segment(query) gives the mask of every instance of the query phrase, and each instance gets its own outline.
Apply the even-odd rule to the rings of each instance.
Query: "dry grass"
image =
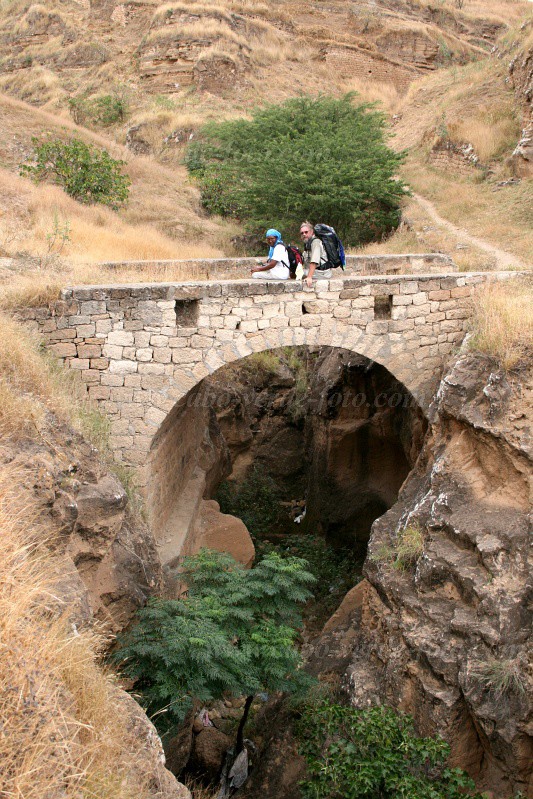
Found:
[[[510,369],[518,365],[531,355],[533,347],[533,293],[530,280],[520,281],[516,279],[505,283],[491,283],[481,289],[477,294],[471,324],[472,337],[470,341],[470,347],[497,357],[505,369]]]
[[[58,574],[60,570],[41,542],[48,532],[36,526],[32,506],[24,503],[18,486],[24,477],[5,465],[0,472],[0,780],[3,795],[20,799],[57,799],[58,795],[94,799],[143,799],[149,795],[147,782],[153,774],[142,775],[136,765],[143,743],[134,741],[114,686],[98,664],[99,639],[94,633],[78,631],[67,619],[68,612],[58,595],[59,586],[51,575]]]
[[[363,102],[378,103],[386,111],[391,114],[397,113],[400,109],[402,105],[402,94],[393,84],[376,81],[371,82],[356,78],[352,78],[345,81],[343,85],[343,91],[349,92],[353,91],[357,93],[357,102]]]
[[[0,75],[0,91],[13,94],[22,100],[31,103],[39,104],[50,103],[59,104],[66,95],[58,76],[53,70],[40,65],[36,65],[26,69]]]
[[[0,438],[15,441],[38,438],[44,434],[49,414],[53,413],[93,439],[100,437],[92,435],[95,431],[94,408],[88,400],[84,388],[75,373],[64,369],[56,360],[42,349],[40,339],[24,327],[5,314],[0,314],[1,335],[0,342]],[[40,289],[35,289],[31,296],[29,285],[27,295],[20,294],[19,299],[26,305],[33,303],[39,307],[45,307],[50,300],[58,296],[58,287],[44,282]],[[92,440],[94,444],[104,444],[105,442]],[[0,302],[6,304],[6,297],[1,297]]]
[[[196,39],[222,39],[246,50],[249,48],[247,39],[234,32],[229,25],[222,21],[209,18],[201,21],[189,23],[181,24],[177,27],[165,27],[152,29],[147,36],[145,41],[146,45],[163,43],[177,39],[193,40]]]
[[[481,108],[476,109],[474,114],[452,123],[448,126],[449,136],[451,140],[461,144],[467,143],[472,145],[481,162],[485,164],[512,150],[520,137],[521,128],[520,123],[514,113],[507,114],[505,108],[500,108],[496,112]]]
[[[148,164],[136,165],[140,174],[132,190],[130,205],[120,214],[102,206],[86,206],[74,200],[58,187],[47,184],[36,185],[5,170],[0,170],[0,255],[12,255],[22,251],[32,256],[43,259],[58,253],[73,264],[129,260],[219,257],[223,252],[216,245],[217,234],[222,242],[221,229],[212,221],[206,221],[203,231],[200,220],[190,208],[179,211],[184,198],[179,196],[179,188],[160,165],[154,164],[150,176]],[[158,224],[176,233],[174,239],[157,228]],[[159,195],[154,187],[159,175],[161,179],[159,185],[163,190]],[[205,233],[211,229],[211,242],[205,240]],[[191,189],[191,200],[197,200]]]
[[[414,0],[420,7],[430,7],[434,9],[440,7],[458,18],[465,17],[474,20],[486,20],[505,25],[518,20],[530,11],[530,5],[527,0],[493,0],[489,3],[485,0],[465,0],[460,10],[456,0]]]
[[[409,158],[402,171],[405,179],[420,194],[435,203],[439,214],[461,228],[465,228],[468,232],[523,259],[526,264],[531,263],[533,254],[533,204],[531,200],[531,182],[527,180],[500,188],[488,180],[475,181],[480,177],[474,169],[471,178],[458,176],[451,170],[444,172],[421,162],[415,154]]]

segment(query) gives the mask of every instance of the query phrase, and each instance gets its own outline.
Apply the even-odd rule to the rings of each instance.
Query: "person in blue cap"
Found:
[[[280,232],[274,229],[268,229],[265,234],[269,249],[268,258],[265,263],[258,263],[251,268],[252,277],[260,279],[287,280],[290,276],[289,269],[289,262],[286,248],[282,241],[282,237]]]

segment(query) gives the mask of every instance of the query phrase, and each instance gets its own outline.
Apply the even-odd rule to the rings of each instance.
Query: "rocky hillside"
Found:
[[[431,432],[416,467],[402,488],[398,504],[374,524],[366,567],[366,582],[357,588],[326,631],[338,653],[348,657],[347,688],[353,701],[364,705],[372,694],[414,714],[420,730],[439,729],[451,741],[454,761],[469,770],[484,787],[503,797],[516,790],[531,795],[531,677],[527,667],[531,630],[527,613],[528,597],[527,576],[531,568],[527,514],[529,505],[528,475],[531,469],[531,443],[527,418],[531,417],[531,389],[529,372],[506,376],[491,358],[466,355],[458,359],[442,383],[432,410]]]
[[[204,217],[181,164],[185,146],[207,119],[244,115],[258,101],[272,100],[273,85],[277,102],[301,92],[313,94],[358,91],[363,99],[380,101],[393,124],[393,146],[411,151],[404,176],[417,191],[437,204],[445,216],[527,261],[533,246],[527,232],[530,200],[528,125],[530,110],[530,27],[520,21],[532,13],[527,0],[498,3],[409,0],[301,5],[290,0],[267,5],[256,0],[217,2],[76,2],[69,0],[42,5],[9,0],[0,27],[1,92],[0,115],[6,135],[0,147],[0,187],[4,199],[0,221],[0,245],[6,254],[21,252],[43,255],[55,220],[41,209],[52,204],[12,174],[30,150],[30,135],[81,136],[125,159],[133,187],[130,204],[118,217],[105,214],[106,239],[93,234],[98,222],[56,195],[51,199],[61,221],[71,223],[70,241],[64,243],[61,256],[92,261],[125,258],[180,257],[184,242],[191,256],[230,252],[237,229]],[[456,254],[460,266],[491,267],[495,262],[427,218],[417,206],[406,209],[407,227],[383,246],[393,249],[436,249]],[[16,234],[22,223],[28,230],[25,250]],[[492,224],[503,204],[506,225]],[[14,205],[7,199],[15,193],[21,199]],[[130,226],[143,226],[141,235]]]
[[[531,683],[531,618],[529,613],[531,557],[528,516],[531,463],[531,375],[528,367],[505,374],[492,357],[465,353],[451,363],[432,406],[429,432],[418,461],[399,492],[398,502],[373,524],[364,571],[366,578],[349,592],[316,641],[309,656],[309,668],[331,686],[338,686],[359,707],[385,703],[413,715],[421,734],[441,733],[452,745],[451,763],[467,770],[490,798],[532,795]],[[291,734],[291,711],[276,701],[264,711],[261,761],[243,795],[252,799],[265,796],[299,797],[298,782],[305,776],[305,766]]]

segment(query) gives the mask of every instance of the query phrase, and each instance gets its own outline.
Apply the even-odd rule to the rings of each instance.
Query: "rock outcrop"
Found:
[[[418,463],[402,488],[398,502],[373,525],[365,569],[366,581],[358,590],[358,600],[327,627],[329,649],[322,640],[322,650],[344,656],[340,649],[348,634],[349,665],[346,671],[351,701],[362,706],[378,700],[413,714],[421,733],[441,732],[452,746],[452,762],[468,770],[480,785],[504,797],[515,790],[532,795],[532,684],[527,662],[531,642],[530,587],[531,560],[528,518],[530,503],[531,447],[529,423],[532,407],[531,374],[505,375],[488,356],[462,355],[442,382],[432,409],[431,429]],[[406,529],[419,531],[419,544],[402,555],[401,542]]]
[[[72,607],[75,618],[81,623],[95,618],[113,633],[121,631],[130,621],[136,609],[144,604],[148,595],[160,589],[162,573],[158,553],[150,531],[140,517],[130,512],[127,495],[121,483],[107,468],[91,445],[56,418],[40,441],[23,443],[15,455],[7,443],[2,449],[2,460],[17,469],[21,477],[21,491],[27,493],[29,502],[37,515],[36,523],[54,531],[49,544],[63,565],[57,574],[56,595]]]
[[[515,172],[519,175],[526,177],[533,175],[533,48],[530,47],[514,56],[509,66],[509,76],[522,109],[522,132],[521,137],[512,155],[512,160]]]

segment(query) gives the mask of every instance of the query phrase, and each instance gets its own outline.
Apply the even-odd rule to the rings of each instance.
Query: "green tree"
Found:
[[[276,553],[267,554],[253,569],[246,569],[227,554],[204,549],[184,561],[183,578],[188,587],[186,598],[177,600],[154,599],[138,613],[138,622],[124,639],[114,658],[123,662],[123,672],[137,680],[136,690],[140,690],[150,713],[163,733],[182,720],[194,699],[206,702],[228,694],[247,697],[237,736],[236,754],[241,750],[244,727],[254,695],[258,692],[295,692],[309,685],[309,678],[301,669],[301,660],[295,645],[297,629],[301,624],[300,605],[310,597],[308,587],[315,579],[306,569],[306,561],[293,557],[282,557]]]
[[[112,158],[107,152],[88,145],[76,138],[64,143],[58,139],[42,142],[34,136],[32,142],[34,147],[33,162],[20,165],[20,174],[32,178],[36,183],[48,180],[60,185],[70,196],[83,203],[101,203],[116,209],[128,199],[130,179],[120,172],[124,162]]]
[[[189,147],[185,162],[191,174],[197,177],[205,207],[212,212],[241,218],[251,230],[260,231],[273,224],[292,236],[303,219],[322,221],[334,226],[341,237],[351,244],[377,239],[396,227],[400,220],[399,203],[407,188],[394,175],[403,157],[387,147],[384,140],[385,116],[368,104],[354,105],[352,93],[341,99],[327,97],[291,99],[281,105],[270,105],[256,111],[250,120],[240,119],[208,124],[202,128],[200,140]]]
[[[314,705],[307,705],[297,726],[297,734],[300,740],[300,750],[307,762],[309,777],[301,784],[304,799],[389,799],[483,799],[480,794],[471,792],[476,788],[473,782],[462,770],[447,767],[446,762],[450,752],[448,744],[442,738],[420,738],[415,735],[412,718],[404,714],[397,714],[390,708],[379,706],[363,710],[322,701]]]

